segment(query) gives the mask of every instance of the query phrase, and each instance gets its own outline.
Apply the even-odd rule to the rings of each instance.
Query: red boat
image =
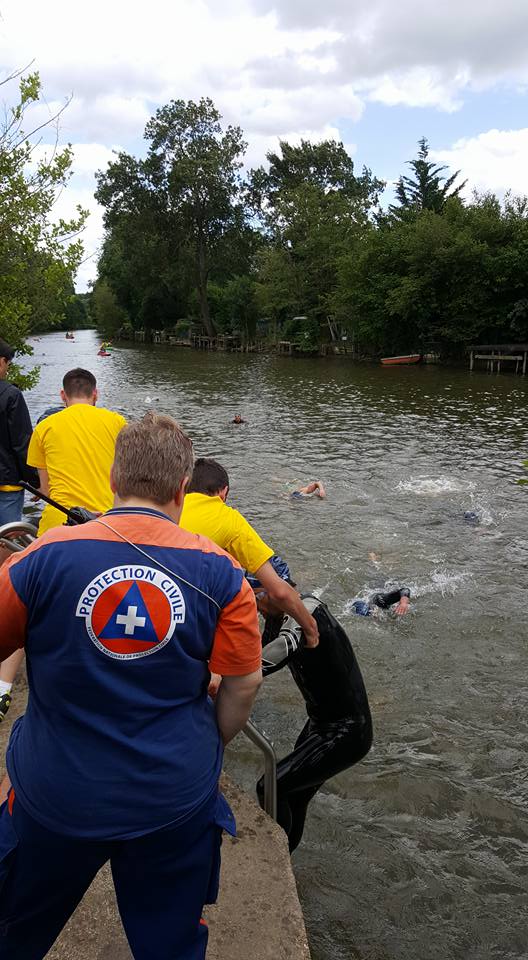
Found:
[[[421,358],[421,354],[414,354],[410,355],[382,358],[380,363],[383,365],[394,365],[415,364],[420,362]]]

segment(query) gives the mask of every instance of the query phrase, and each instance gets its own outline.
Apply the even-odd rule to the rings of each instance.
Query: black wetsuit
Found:
[[[410,590],[405,587],[403,588],[397,589],[388,593],[375,593],[370,599],[370,603],[375,605],[382,609],[387,609],[391,606],[397,603],[404,597],[410,598]]]
[[[277,774],[278,821],[288,835],[290,852],[297,847],[302,837],[308,804],[326,780],[356,763],[366,755],[372,745],[372,724],[367,695],[360,670],[348,636],[324,603],[320,602],[313,612],[319,631],[319,646],[311,649],[304,647],[297,650],[286,662],[305,700],[308,718],[292,752],[278,763]],[[263,637],[264,644],[274,639],[282,623],[282,618],[269,618]],[[256,784],[259,801],[263,806],[263,778]]]

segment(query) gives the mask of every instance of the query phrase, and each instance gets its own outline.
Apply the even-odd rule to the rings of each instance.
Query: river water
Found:
[[[108,359],[97,358],[95,332],[83,331],[69,344],[62,334],[50,334],[34,344],[42,370],[40,384],[26,396],[33,418],[56,399],[63,373],[74,365],[87,366],[98,376],[101,403],[134,418],[151,408],[175,415],[192,436],[197,454],[215,456],[228,468],[231,479],[230,503],[241,510],[275,549],[286,557],[300,586],[318,590],[350,635],[365,677],[375,725],[375,745],[365,761],[329,782],[311,804],[303,842],[292,858],[315,960],[510,960],[527,957],[528,827],[527,734],[528,730],[527,643],[528,488],[513,483],[528,452],[528,378],[428,368],[384,368],[347,361],[211,354],[154,345],[119,346]],[[280,757],[288,751],[304,721],[303,703],[286,670],[266,681],[254,714],[257,723],[272,739]],[[352,599],[396,582],[412,589],[412,612],[404,619],[356,617],[351,610]],[[259,754],[240,736],[227,755],[226,768],[251,790],[260,770]],[[322,478],[329,492],[327,501],[291,502],[287,496],[296,484]],[[478,510],[482,522],[475,527],[463,521],[464,510]],[[230,424],[237,411],[248,421],[242,427]]]

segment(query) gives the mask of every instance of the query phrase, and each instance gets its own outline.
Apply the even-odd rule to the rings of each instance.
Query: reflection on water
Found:
[[[294,360],[262,356],[210,355],[161,347],[118,347],[110,359],[97,358],[95,334],[83,331],[71,344],[55,333],[35,344],[43,377],[27,398],[33,418],[55,399],[66,368],[87,365],[98,377],[102,403],[135,417],[152,408],[175,415],[192,435],[197,454],[217,456],[228,468],[232,479],[230,499],[289,562],[300,585],[319,591],[349,631],[365,675],[375,724],[375,746],[366,761],[331,781],[312,803],[303,842],[293,859],[315,960],[507,960],[527,956],[526,908],[528,843],[526,742],[528,722],[528,687],[526,683],[526,596],[528,491],[511,483],[528,453],[528,379],[427,368],[382,368],[345,361]],[[303,724],[303,706],[289,676],[280,674],[267,679],[254,716],[283,756]],[[405,619],[354,617],[350,601],[395,581],[413,589],[413,612]],[[227,766],[250,789],[258,775],[259,758],[241,737],[228,753]],[[326,482],[327,501],[291,502],[286,495],[296,483],[316,478]],[[475,527],[464,522],[465,510],[478,510],[482,521]],[[247,422],[240,427],[229,422],[239,410]]]

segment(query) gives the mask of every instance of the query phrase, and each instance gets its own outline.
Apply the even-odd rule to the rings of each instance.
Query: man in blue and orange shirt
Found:
[[[50,530],[25,551],[8,561],[0,571],[0,660],[24,646],[28,664],[29,698],[26,714],[13,726],[7,754],[8,798],[0,810],[0,959],[42,960],[103,863],[110,859],[121,917],[135,960],[203,960],[208,931],[201,919],[203,904],[216,899],[221,828],[233,831],[233,816],[217,788],[224,746],[246,723],[261,679],[261,646],[254,596],[237,562],[206,538],[187,533],[178,526],[187,481],[192,472],[192,444],[171,418],[151,414],[119,433],[111,480],[117,507],[83,526]],[[210,670],[222,675],[223,681],[214,705],[207,695]]]

